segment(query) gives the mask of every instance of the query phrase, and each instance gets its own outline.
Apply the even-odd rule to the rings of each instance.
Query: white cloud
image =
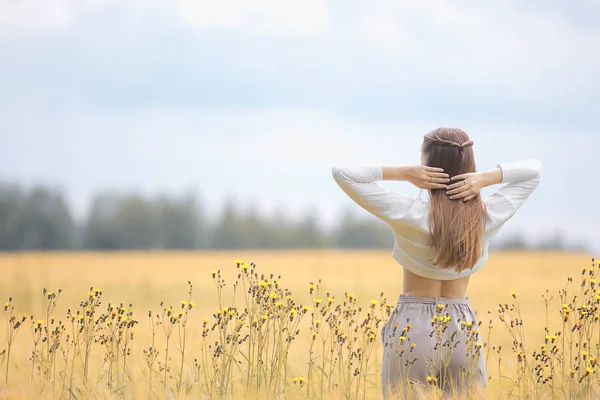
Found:
[[[64,29],[72,23],[74,16],[74,12],[72,0],[46,0],[42,1],[34,0],[0,0],[0,28],[18,31],[23,30],[41,29],[46,30]]]
[[[329,9],[323,0],[307,0],[300,2],[286,2],[278,0],[222,0],[218,1],[202,0],[133,0],[126,2],[115,0],[0,0],[0,28],[17,31],[22,30],[43,31],[69,28],[86,14],[92,14],[97,11],[109,10],[131,17],[129,22],[133,24],[147,13],[156,13],[175,17],[178,22],[191,29],[222,29],[274,36],[290,36],[325,33],[329,29],[330,23]]]
[[[359,25],[370,43],[393,63],[402,60],[418,66],[418,74],[435,77],[441,82],[461,82],[465,88],[473,89],[494,87],[500,91],[517,89],[522,96],[521,101],[528,102],[534,99],[540,102],[555,100],[538,94],[546,91],[549,81],[564,87],[565,91],[580,86],[594,71],[600,69],[600,30],[579,31],[558,15],[553,13],[521,9],[514,3],[482,3],[477,5],[436,0],[426,2],[410,1],[379,0],[367,6]]]
[[[203,0],[176,0],[177,14],[190,26],[199,29],[222,28],[229,28],[233,27],[246,32],[278,36],[292,36],[306,34],[320,34],[328,31],[330,24],[329,9],[323,0],[307,0],[299,2],[290,2],[278,0],[257,0],[253,1],[239,0],[223,0],[219,1]]]

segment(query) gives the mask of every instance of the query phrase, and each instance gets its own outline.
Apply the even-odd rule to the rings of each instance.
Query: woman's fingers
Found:
[[[445,178],[449,179],[449,175],[445,173],[437,172],[432,172],[428,174],[430,175],[428,176],[439,178]]]
[[[449,181],[449,179],[447,178],[434,178],[436,177],[428,179],[430,182],[439,183],[448,183]]]
[[[454,183],[448,186],[448,190],[449,188],[450,190],[458,188],[467,186],[468,185],[464,182],[466,181],[459,181],[461,182]]]
[[[463,174],[451,177],[452,182],[453,181],[456,180],[463,180],[467,179],[470,175],[470,173],[466,173],[468,174]]]
[[[455,189],[450,189],[451,186],[448,186],[448,190],[449,189],[447,192],[448,195],[451,195],[464,192],[464,191],[468,191],[470,188],[471,187],[467,185],[463,185],[461,186],[453,188]]]
[[[474,194],[471,195],[463,199],[464,202],[468,202],[469,201],[475,197],[477,196]]]
[[[425,166],[425,170],[431,172],[442,172],[445,171],[441,168]]]
[[[462,199],[467,197],[471,195],[471,192],[469,191],[465,191],[451,196],[449,197],[451,200]]]

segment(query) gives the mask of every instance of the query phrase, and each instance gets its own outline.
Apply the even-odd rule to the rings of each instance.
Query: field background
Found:
[[[17,315],[23,312],[37,316],[43,315],[43,287],[51,291],[64,290],[56,311],[57,319],[65,318],[67,308],[76,308],[92,286],[103,289],[103,303],[133,303],[134,318],[139,320],[134,343],[134,360],[141,363],[141,350],[149,345],[149,329],[147,314],[149,310],[160,312],[160,301],[177,306],[181,300],[187,299],[188,279],[194,284],[193,300],[197,305],[190,315],[190,341],[188,356],[190,360],[194,358],[194,341],[198,340],[203,318],[210,319],[218,306],[211,270],[220,270],[229,285],[225,289],[225,300],[231,299],[231,285],[237,273],[233,259],[242,259],[246,262],[256,262],[259,272],[281,275],[281,286],[291,289],[294,299],[301,304],[309,304],[308,284],[322,279],[322,299],[327,291],[338,299],[342,299],[345,292],[353,293],[361,304],[368,305],[371,299],[378,299],[382,291],[393,305],[402,288],[402,270],[387,251],[312,251],[237,251],[182,253],[172,252],[118,253],[17,253],[0,255],[0,301],[12,296]],[[514,360],[510,351],[511,340],[505,328],[499,324],[495,316],[498,303],[511,300],[510,292],[517,292],[526,331],[526,345],[531,349],[543,342],[545,319],[543,296],[547,289],[554,298],[550,310],[550,329],[558,329],[560,324],[558,291],[565,286],[568,277],[577,278],[583,268],[591,266],[591,256],[583,253],[539,252],[505,252],[492,254],[486,266],[472,277],[468,292],[479,319],[483,321],[482,333],[485,339],[487,322],[492,318],[495,327],[491,343],[506,346],[505,362],[509,367]],[[28,326],[19,335],[13,361],[26,372],[27,358],[31,349],[31,334]],[[290,355],[296,374],[306,373],[306,346],[294,342]],[[309,334],[306,329],[300,336],[299,342],[308,341]]]

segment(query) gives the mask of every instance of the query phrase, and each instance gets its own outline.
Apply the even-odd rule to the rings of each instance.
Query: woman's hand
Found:
[[[421,189],[425,189],[429,190],[434,189],[447,189],[447,186],[450,181],[448,174],[444,173],[444,169],[420,165],[418,166],[410,167],[406,173],[406,180]]]
[[[461,199],[466,202],[477,196],[482,188],[486,186],[484,176],[483,174],[475,172],[476,173],[468,173],[455,176],[450,179],[453,181],[459,181],[448,186],[446,194],[453,200]]]

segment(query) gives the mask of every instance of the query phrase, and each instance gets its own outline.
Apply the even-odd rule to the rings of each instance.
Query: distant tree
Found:
[[[541,250],[564,250],[569,247],[566,243],[561,232],[557,231],[547,237],[540,240],[535,244],[534,248]]]
[[[245,204],[245,211],[241,212],[234,200],[227,201],[221,213],[215,220],[207,218],[201,205],[193,194],[177,198],[164,195],[156,198],[147,198],[134,194],[129,195],[105,193],[94,197],[84,221],[75,222],[62,193],[58,190],[40,186],[25,190],[17,185],[0,184],[0,251],[25,250],[46,250],[79,248],[103,250],[138,249],[275,249],[335,247],[340,248],[390,248],[394,242],[390,227],[378,219],[371,217],[358,218],[351,212],[346,212],[337,225],[325,231],[319,224],[316,210],[310,210],[297,220],[291,219],[286,210],[278,209],[270,216],[261,215],[256,203]],[[552,235],[541,238],[529,245],[523,235],[513,235],[501,241],[492,243],[492,250],[528,249],[549,250],[569,250],[584,251],[587,245],[579,244],[570,244],[565,240],[563,232],[557,231]]]
[[[522,250],[528,247],[527,243],[525,239],[522,235],[514,235],[505,239],[496,245],[497,250]]]
[[[198,205],[195,197],[191,196],[185,199],[177,201],[172,199],[162,198],[157,201],[157,213],[158,247],[172,249],[194,249],[200,247],[200,222],[199,218]]]
[[[376,221],[364,219],[358,219],[347,211],[334,235],[334,242],[336,247],[347,248],[391,248],[393,243],[393,238],[391,230],[387,225],[380,221]]]
[[[283,209],[276,209],[268,224],[269,228],[270,236],[267,237],[270,244],[269,247],[280,249],[291,249],[297,247],[294,229],[295,225],[294,224]]]
[[[305,216],[298,224],[295,230],[295,241],[297,245],[296,247],[303,248],[320,248],[324,247],[326,238],[322,230],[319,226],[315,212],[308,212]]]
[[[16,250],[23,247],[23,233],[24,235],[23,219],[25,210],[23,206],[25,202],[25,195],[21,189],[14,185],[2,185],[0,188],[0,250]]]
[[[130,195],[122,204],[118,212],[117,216],[120,223],[120,228],[122,233],[123,247],[129,249],[150,249],[159,247],[160,243],[159,239],[159,227],[156,208],[152,202],[145,199],[138,195]]]
[[[9,250],[28,250],[37,249],[46,250],[72,248],[72,237],[73,221],[66,202],[61,192],[44,187],[36,187],[26,192],[15,186],[5,186],[0,191],[0,249]]]
[[[217,249],[244,248],[244,230],[242,226],[243,219],[236,209],[232,201],[228,201],[225,205],[222,214],[213,227],[213,231],[210,239],[211,247]]]
[[[197,248],[202,249],[208,249],[210,246],[210,233],[211,227],[209,222],[205,215],[205,211],[202,203],[198,202],[196,204],[197,225],[198,229],[197,236],[198,234]]]
[[[121,223],[118,219],[118,212],[122,205],[123,199],[118,196],[109,194],[102,194],[96,196],[92,201],[83,229],[83,247],[88,249],[109,250],[116,250],[125,248],[121,227]]]

